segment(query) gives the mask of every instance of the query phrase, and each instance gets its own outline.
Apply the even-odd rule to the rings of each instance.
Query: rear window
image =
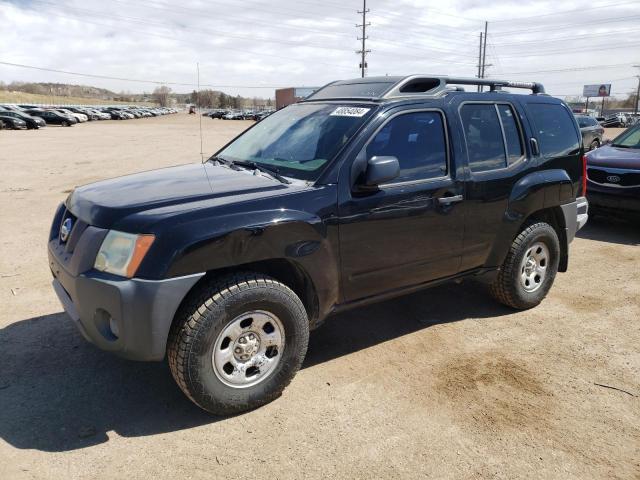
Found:
[[[535,104],[528,104],[528,108],[530,115],[535,127],[535,135],[540,146],[541,155],[552,157],[564,156],[574,154],[580,149],[580,140],[576,131],[575,126],[574,119],[564,106],[560,104],[545,104],[537,103]]]

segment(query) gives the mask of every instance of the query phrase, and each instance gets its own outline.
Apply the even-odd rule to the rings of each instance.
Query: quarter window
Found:
[[[564,156],[576,153],[580,147],[580,140],[576,131],[574,121],[569,112],[560,104],[554,104],[535,103],[527,105],[535,126],[536,137],[539,143],[542,155],[550,157]]]
[[[393,183],[436,178],[447,175],[447,157],[443,118],[439,112],[413,112],[400,115],[390,120],[375,136],[366,148],[367,159],[377,156],[392,156],[397,157],[400,165],[400,174],[398,178],[394,179]]]

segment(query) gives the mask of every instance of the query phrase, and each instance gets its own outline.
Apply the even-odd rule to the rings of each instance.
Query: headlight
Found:
[[[137,235],[111,230],[104,239],[95,260],[94,268],[98,270],[130,278],[134,276],[141,262],[155,239],[155,235]]]

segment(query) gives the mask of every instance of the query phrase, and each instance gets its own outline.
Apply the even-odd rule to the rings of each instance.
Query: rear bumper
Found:
[[[574,239],[577,232],[587,223],[588,219],[589,201],[584,197],[578,197],[575,201],[561,206],[565,222],[565,226],[567,242],[568,244]]]
[[[169,330],[175,313],[186,294],[204,274],[198,274],[156,281],[139,279],[127,279],[92,270],[77,276],[71,275],[57,260],[54,254],[49,249],[49,263],[54,277],[53,287],[63,307],[79,329],[84,338],[101,349],[111,352],[128,359],[150,361],[164,358]]]

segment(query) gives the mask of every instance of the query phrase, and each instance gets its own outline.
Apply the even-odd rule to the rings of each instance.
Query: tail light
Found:
[[[582,160],[582,196],[586,196],[587,192],[587,155],[583,155]]]

